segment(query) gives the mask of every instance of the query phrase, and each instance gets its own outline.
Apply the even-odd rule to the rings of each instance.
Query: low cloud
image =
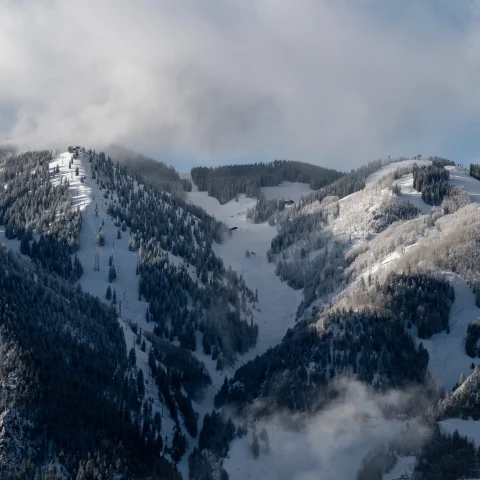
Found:
[[[461,28],[436,14],[434,2],[405,1],[403,10],[388,11],[386,0],[366,0],[362,2],[319,0],[204,0],[156,0],[117,0],[70,2],[66,0],[40,0],[33,2],[0,0],[0,137],[21,145],[59,147],[72,143],[99,146],[117,142],[142,152],[213,164],[240,158],[292,158],[346,169],[379,156],[391,154],[439,153],[445,141],[480,114],[479,79],[480,30],[475,2],[462,4],[462,15],[449,17],[462,19]]]
[[[400,409],[410,403],[415,392],[391,391],[385,394],[375,394],[362,383],[351,380],[342,380],[336,383],[341,395],[332,405],[315,416],[301,419],[291,415],[279,415],[264,422],[260,422],[256,428],[257,434],[264,426],[268,433],[269,452],[261,451],[264,444],[260,439],[261,453],[257,460],[253,459],[246,441],[235,441],[225,465],[232,480],[243,478],[249,474],[252,478],[310,480],[349,480],[355,478],[363,458],[376,447],[392,440],[396,435],[405,430],[406,421],[395,418],[387,418],[384,413],[386,408]],[[419,445],[428,438],[429,429],[412,420],[409,424],[408,446]],[[292,427],[293,424],[302,425],[296,432]],[[247,443],[251,444],[251,436]]]

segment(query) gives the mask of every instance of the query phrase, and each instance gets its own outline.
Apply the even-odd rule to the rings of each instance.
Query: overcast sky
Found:
[[[476,0],[45,0],[0,0],[0,139],[32,147],[64,148],[71,143],[94,147],[116,142],[169,162],[183,172],[196,164],[214,164],[285,158],[348,169],[380,157],[391,155],[439,154],[464,163],[480,158],[480,15]]]

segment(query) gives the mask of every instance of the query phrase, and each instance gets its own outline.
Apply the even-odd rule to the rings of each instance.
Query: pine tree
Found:
[[[104,246],[105,244],[105,236],[103,231],[100,231],[96,238],[96,242],[97,246]]]
[[[112,300],[112,304],[115,305],[116,305],[117,301],[116,290],[114,290],[113,293]]]
[[[142,397],[144,396],[145,392],[144,377],[142,369],[141,368],[138,370],[137,379],[137,388],[139,396]]]
[[[24,234],[22,237],[20,245],[20,252],[24,255],[30,256],[31,253],[30,246],[27,234]]]
[[[135,367],[136,363],[136,353],[134,348],[132,347],[129,352],[129,358],[128,356],[129,365],[131,368]]]
[[[114,265],[110,265],[109,271],[108,278],[109,283],[111,283],[115,280],[117,275],[116,274],[116,270]]]
[[[155,376],[156,372],[156,367],[155,354],[153,348],[153,347],[149,350],[148,359],[148,364],[151,370],[153,376]]]
[[[112,287],[108,286],[106,292],[106,298],[107,300],[111,300],[112,296],[112,293],[111,288]]]

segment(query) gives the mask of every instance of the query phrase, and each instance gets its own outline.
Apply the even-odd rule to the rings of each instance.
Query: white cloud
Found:
[[[479,114],[480,102],[478,91],[480,38],[476,15],[463,30],[450,28],[415,1],[396,22],[383,22],[369,10],[354,7],[355,2],[323,0],[155,0],[83,0],[79,3],[65,0],[40,0],[33,2],[0,0],[0,136],[33,146],[98,145],[116,141],[143,151],[164,152],[213,164],[233,158],[257,156],[298,159],[347,168],[379,156],[391,154],[439,153],[446,137]]]
[[[387,407],[400,408],[415,399],[424,398],[413,392],[391,391],[385,394],[373,394],[362,382],[341,380],[336,383],[342,393],[331,406],[312,416],[305,418],[285,414],[257,423],[257,433],[265,426],[269,439],[269,451],[265,453],[265,447],[257,459],[253,459],[250,448],[253,439],[250,435],[232,443],[229,455],[225,462],[225,467],[232,480],[239,480],[247,477],[283,480],[326,480],[333,479],[344,480],[355,479],[363,459],[376,448],[387,444],[395,439],[397,446],[414,448],[421,447],[428,438],[430,431],[426,426],[415,420],[407,422],[392,418],[386,418],[384,412]],[[292,426],[303,425],[296,430]]]

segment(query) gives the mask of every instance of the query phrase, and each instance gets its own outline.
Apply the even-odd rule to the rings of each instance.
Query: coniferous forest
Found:
[[[219,362],[219,367],[225,362],[230,362],[236,353],[243,353],[256,343],[258,328],[251,318],[248,322],[246,303],[255,301],[254,294],[233,270],[225,268],[221,259],[215,256],[211,246],[214,241],[221,241],[225,228],[221,223],[208,216],[204,211],[179,198],[158,190],[154,185],[138,187],[126,166],[115,166],[110,158],[101,153],[89,152],[92,172],[98,184],[104,188],[109,199],[108,212],[119,226],[124,224],[131,233],[130,249],[139,252],[139,296],[149,301],[148,318],[158,324],[156,334],[173,340],[177,337],[185,347],[191,350],[196,350],[195,330],[200,330],[204,334],[203,347],[205,352]],[[184,259],[187,263],[183,268],[172,265],[168,258],[167,251]],[[187,265],[194,267],[199,282],[194,282],[186,270]],[[171,325],[167,332],[167,322]]]
[[[8,455],[2,456],[10,463],[0,465],[3,478],[33,478],[35,466],[44,463],[60,452],[60,468],[79,479],[104,478],[114,475],[152,476],[156,478],[178,478],[172,465],[161,457],[161,422],[152,415],[136,382],[136,365],[128,362],[124,336],[114,309],[104,306],[100,300],[82,292],[60,279],[33,267],[4,248],[0,248],[0,289],[2,378],[9,379],[2,389],[2,410],[10,420],[3,423],[5,437],[18,435],[18,430],[23,431],[24,443],[23,447],[12,441],[7,444]]]
[[[226,203],[242,192],[248,197],[259,197],[263,186],[276,186],[285,181],[294,182],[309,183],[311,190],[317,190],[343,176],[343,173],[331,169],[296,161],[276,160],[268,164],[262,163],[216,167],[217,168],[196,167],[191,170],[192,179],[200,191],[207,191],[209,195],[215,197],[222,204]]]
[[[449,193],[451,188],[448,182],[449,178],[449,172],[444,167],[433,164],[432,165],[420,168],[415,168],[413,171],[413,187],[422,194],[422,198],[424,202],[430,205],[440,205],[445,197]]]

